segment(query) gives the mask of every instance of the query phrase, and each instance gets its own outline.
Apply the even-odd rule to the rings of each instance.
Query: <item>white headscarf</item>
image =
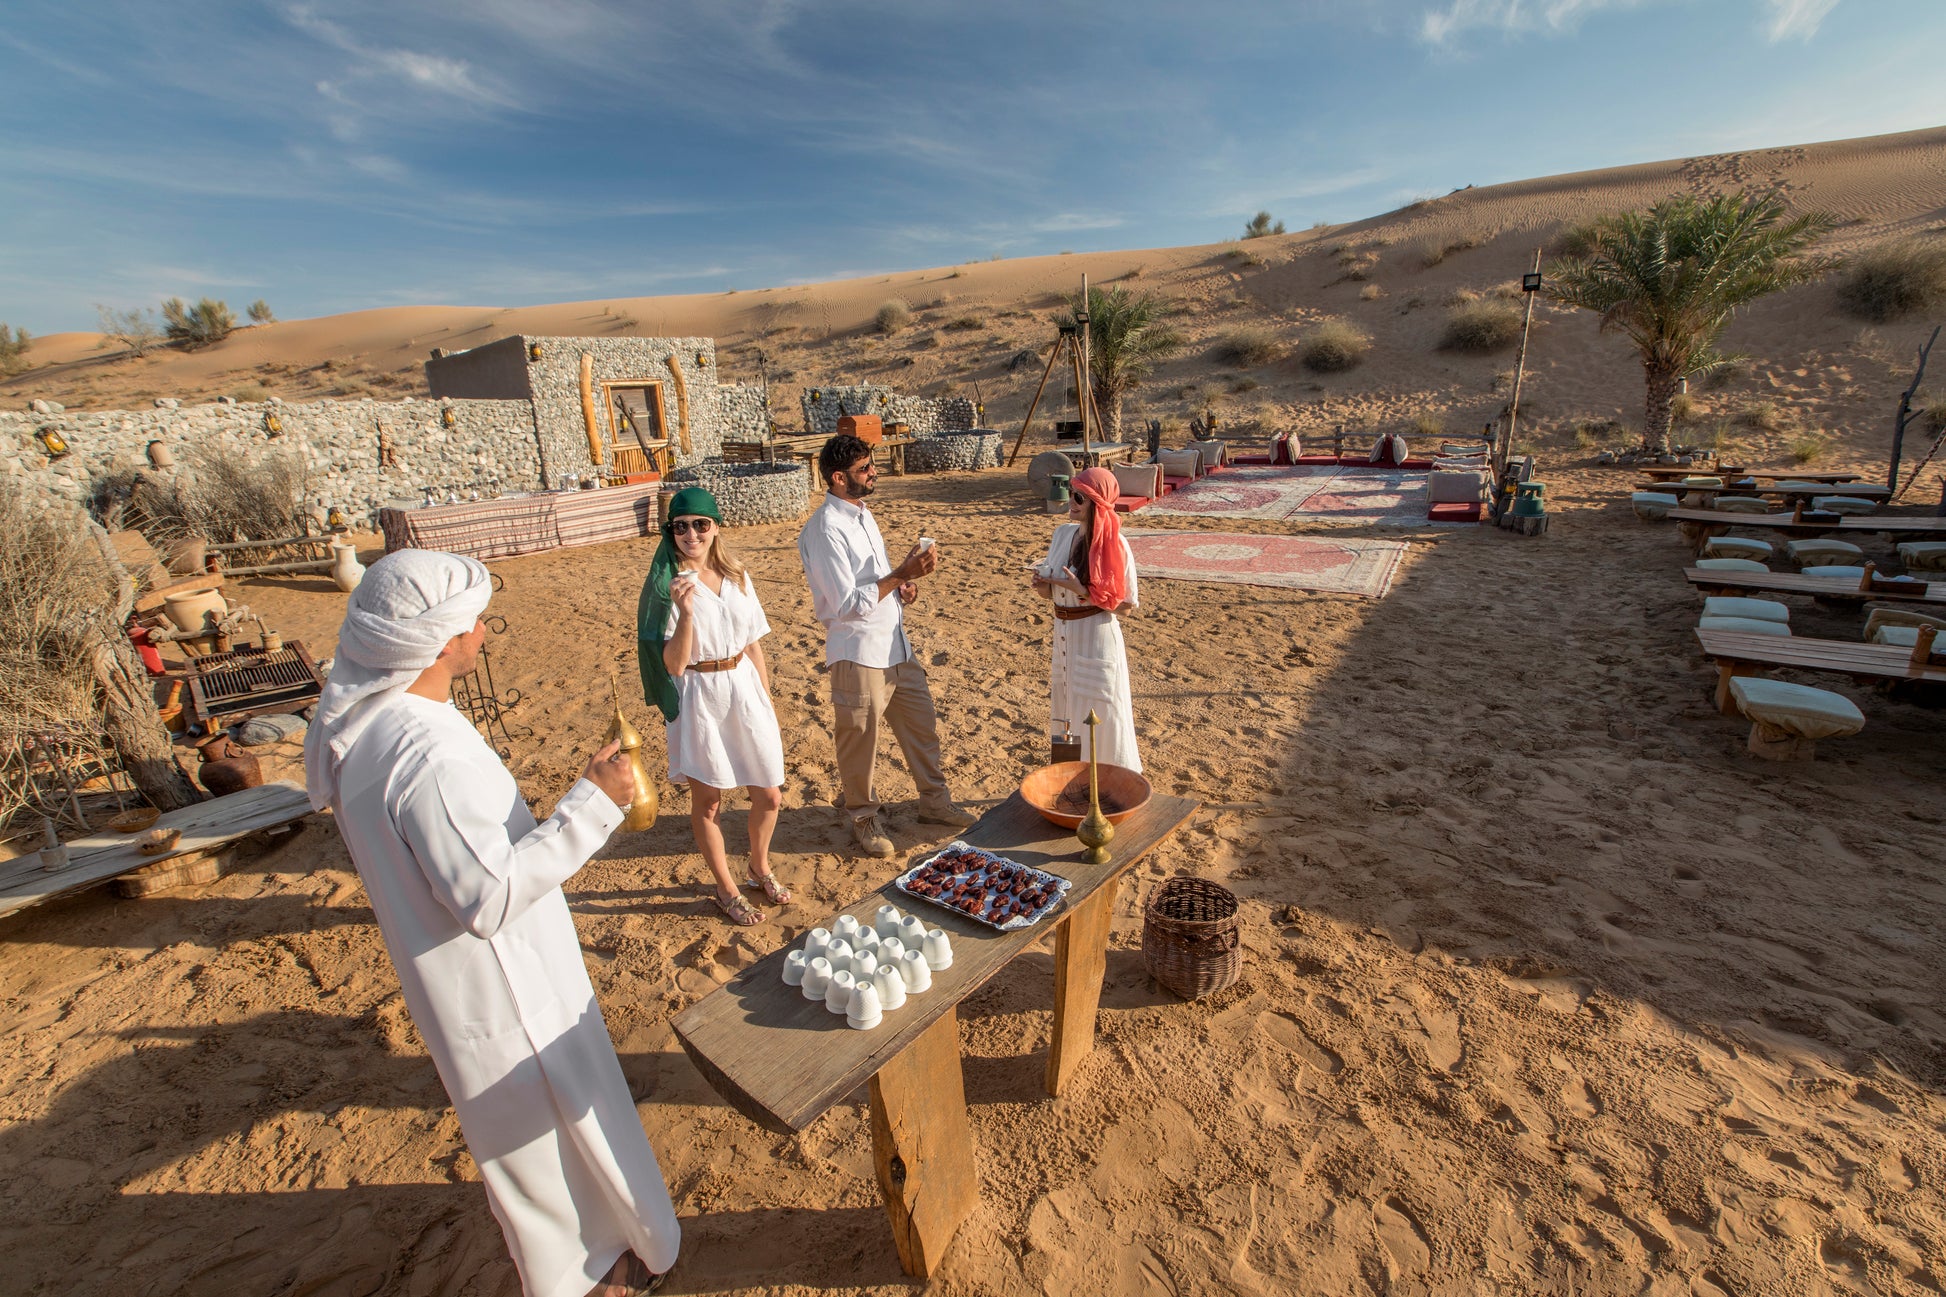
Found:
[[[381,558],[365,574],[351,596],[339,636],[335,663],[306,738],[305,759],[309,799],[316,810],[326,809],[337,794],[339,763],[380,709],[382,701],[411,685],[454,636],[470,633],[489,602],[492,584],[486,568],[475,559],[438,551],[404,549]]]

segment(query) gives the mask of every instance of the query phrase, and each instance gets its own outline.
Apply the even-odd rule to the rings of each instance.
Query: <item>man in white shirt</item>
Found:
[[[828,487],[823,503],[799,533],[798,550],[811,588],[814,614],[826,628],[837,760],[853,837],[865,854],[889,858],[895,850],[880,821],[874,781],[876,749],[881,719],[890,723],[919,793],[918,817],[923,821],[957,827],[969,826],[975,818],[952,803],[942,771],[935,709],[925,672],[917,660],[903,626],[903,608],[917,597],[917,580],[936,570],[937,546],[914,547],[896,568],[891,565],[878,525],[864,502],[876,487],[870,446],[855,436],[842,433],[828,440],[819,455],[819,470]]]
[[[314,807],[332,809],[398,973],[403,997],[450,1098],[528,1297],[617,1297],[654,1290],[676,1259],[681,1230],[604,1023],[561,887],[620,824],[634,789],[633,773],[612,742],[597,754],[544,823],[536,823],[506,767],[448,700],[453,679],[474,670],[481,648],[491,580],[477,560],[408,548],[374,563],[350,598],[333,671],[305,745],[307,788]]]

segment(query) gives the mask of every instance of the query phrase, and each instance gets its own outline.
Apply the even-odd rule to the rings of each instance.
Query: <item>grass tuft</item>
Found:
[[[1838,287],[1839,302],[1849,314],[1876,323],[1888,323],[1946,303],[1946,248],[1908,239],[1875,246],[1853,257]]]
[[[901,299],[894,298],[884,301],[874,314],[874,326],[878,332],[890,335],[898,332],[909,325],[912,319],[912,310],[908,303]]]
[[[1472,302],[1455,307],[1448,313],[1440,345],[1442,349],[1475,354],[1489,354],[1513,345],[1520,336],[1521,314],[1509,303],[1493,300]]]
[[[1330,320],[1319,324],[1306,335],[1299,348],[1299,359],[1305,368],[1318,373],[1344,372],[1354,368],[1362,362],[1370,350],[1370,337],[1351,325],[1341,321]]]
[[[1283,353],[1283,343],[1273,331],[1264,328],[1246,327],[1230,331],[1220,338],[1213,349],[1213,355],[1218,362],[1247,367],[1255,367],[1267,364],[1278,358]]]

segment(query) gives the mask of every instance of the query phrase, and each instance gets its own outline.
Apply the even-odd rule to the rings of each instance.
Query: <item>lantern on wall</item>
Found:
[[[36,435],[50,457],[57,459],[69,453],[70,447],[58,430],[51,426],[43,426],[37,430]]]
[[[707,368],[710,363],[709,357],[707,353],[700,351],[696,353],[696,362],[699,368]]]
[[[266,412],[263,418],[263,427],[269,437],[278,437],[283,431],[280,417],[272,412]]]
[[[810,390],[809,395],[810,402],[815,405],[821,403],[822,395],[821,390],[815,388]]]
[[[537,342],[529,344],[528,350],[528,354],[530,361],[538,361],[542,359],[543,351],[541,344]]]
[[[879,405],[883,406],[887,405],[889,399],[886,393],[882,392],[878,394],[877,400]]]
[[[451,406],[443,408],[441,415],[441,422],[443,426],[450,429],[457,425],[457,413]]]

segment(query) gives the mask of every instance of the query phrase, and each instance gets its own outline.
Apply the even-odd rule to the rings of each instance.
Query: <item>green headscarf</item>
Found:
[[[659,542],[638,601],[638,664],[646,702],[659,708],[668,723],[676,720],[679,713],[679,695],[663,659],[666,626],[672,605],[671,582],[679,567],[681,556],[674,543],[671,523],[678,517],[708,517],[721,526],[722,520],[717,501],[709,491],[699,487],[687,487],[673,496]]]

